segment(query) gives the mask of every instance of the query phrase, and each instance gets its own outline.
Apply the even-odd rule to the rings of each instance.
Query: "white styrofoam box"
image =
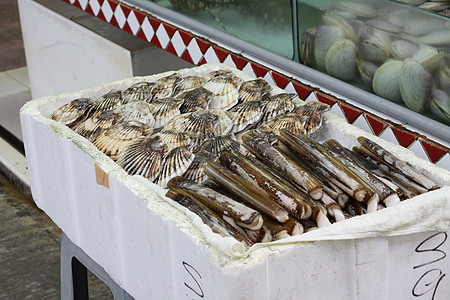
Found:
[[[323,127],[314,137],[319,140],[334,138],[349,147],[356,144],[356,136],[363,135],[371,138],[401,158],[408,161],[437,182],[442,188],[402,202],[395,206],[363,216],[353,218],[294,237],[266,244],[259,244],[244,253],[234,239],[222,238],[215,234],[194,215],[164,196],[165,190],[138,176],[130,176],[89,142],[68,128],[48,118],[55,109],[72,100],[83,96],[95,99],[113,88],[123,89],[141,80],[153,81],[172,72],[152,76],[126,79],[82,91],[34,100],[26,104],[21,111],[21,120],[33,197],[37,204],[66,234],[70,239],[106,270],[115,281],[136,299],[309,299],[429,299],[447,299],[450,292],[450,257],[450,242],[447,238],[450,218],[450,173],[417,157],[410,151],[370,135],[330,113],[325,114]],[[230,69],[246,81],[249,76],[226,65],[218,64],[177,71],[183,75],[203,75],[215,69]],[[282,91],[274,87],[276,93]]]

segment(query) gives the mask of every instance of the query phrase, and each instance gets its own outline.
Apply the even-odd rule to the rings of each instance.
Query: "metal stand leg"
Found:
[[[61,241],[61,299],[66,300],[85,300],[89,299],[87,275],[87,269],[91,272],[105,283],[110,288],[115,300],[129,300],[134,299],[112,279],[106,271],[94,261],[82,250],[70,241],[66,235],[62,232]]]

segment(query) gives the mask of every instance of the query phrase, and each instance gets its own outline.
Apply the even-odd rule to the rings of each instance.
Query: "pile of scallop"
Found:
[[[329,110],[329,106],[316,100],[298,105],[294,94],[272,92],[271,86],[262,78],[244,81],[231,71],[219,70],[200,76],[185,76],[175,73],[152,82],[141,81],[124,90],[113,90],[95,100],[88,98],[75,99],[57,109],[50,118],[64,124],[91,142],[131,175],[140,175],[168,190],[166,195],[195,213],[215,232],[223,236],[232,236],[248,247],[258,242],[267,242],[302,233],[359,215],[379,210],[438,187],[434,182],[372,141],[362,137],[358,138],[361,146],[349,150],[333,139],[320,144],[309,137],[321,127],[323,114]]]

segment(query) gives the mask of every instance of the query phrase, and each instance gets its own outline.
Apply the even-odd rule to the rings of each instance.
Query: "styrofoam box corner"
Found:
[[[349,219],[293,238],[254,247],[249,252],[233,254],[230,250],[233,243],[212,233],[206,225],[199,224],[194,214],[178,208],[166,197],[162,188],[126,173],[90,143],[66,127],[47,118],[56,108],[78,97],[97,98],[114,88],[123,89],[141,80],[153,81],[172,72],[152,76],[131,78],[103,85],[87,90],[33,100],[21,109],[21,120],[32,191],[36,204],[61,228],[70,239],[106,270],[115,281],[136,299],[374,299],[448,299],[450,288],[450,244],[447,235],[450,217],[450,172],[418,158],[410,151],[370,135],[330,113],[325,115],[323,128],[313,138],[320,140],[335,138],[348,148],[357,144],[356,137],[363,135],[375,140],[399,157],[411,163],[444,187],[403,202],[396,206],[363,216]],[[248,81],[249,76],[226,65],[216,64],[176,71],[183,75],[202,75],[216,69],[229,69]],[[96,177],[99,171],[107,175],[108,186],[97,184]],[[282,91],[274,87],[274,92]]]

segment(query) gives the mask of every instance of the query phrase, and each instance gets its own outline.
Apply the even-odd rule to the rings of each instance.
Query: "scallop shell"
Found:
[[[176,85],[177,86],[182,80],[182,76],[178,73],[174,73],[170,75],[162,78],[161,78],[154,82],[154,85],[151,91],[151,102],[156,101],[154,100],[165,98],[171,96]]]
[[[154,125],[155,120],[152,114],[153,107],[148,103],[144,101],[136,101],[121,105],[118,109],[122,114],[125,121],[129,121],[134,120],[144,123],[150,126]]]
[[[159,173],[163,160],[163,158],[168,151],[167,145],[163,142],[159,136],[153,137],[141,137],[134,140],[129,143],[119,156],[117,162],[129,175],[140,175],[152,181],[155,180]]]
[[[262,105],[262,101],[246,101],[235,106],[230,110],[228,114],[232,120],[233,125],[232,132],[236,133],[249,128],[257,123],[261,118],[263,114]]]
[[[98,136],[93,140],[93,144],[101,151],[108,155],[111,159],[116,160],[125,147],[134,139],[150,134],[152,132],[152,128],[145,124],[138,121],[128,121],[118,124],[114,125],[100,132]]]
[[[213,154],[210,153],[206,151],[200,151],[196,153],[195,152],[195,156],[192,162],[188,168],[184,173],[182,176],[186,178],[194,181],[198,183],[202,183],[209,179],[208,178],[208,177],[204,171],[204,167],[205,167],[208,161],[216,159]]]
[[[197,151],[200,152],[205,151],[212,154],[215,157],[219,157],[223,150],[240,150],[241,145],[237,142],[235,137],[234,134],[228,134],[226,135],[225,135],[214,137],[206,141],[199,147]]]
[[[182,102],[182,101],[178,100],[174,98],[168,97],[169,98],[158,99],[151,103],[152,107],[153,107],[152,112],[153,116],[155,119],[154,128],[158,128],[163,126],[176,116],[180,115],[180,111],[179,108]]]
[[[191,112],[195,111],[199,109],[206,109],[209,103],[213,96],[213,93],[206,89],[202,87],[198,87],[194,89],[183,93],[178,95],[177,98],[185,100],[180,107],[180,112],[183,113]]]
[[[279,116],[262,126],[262,130],[270,130],[279,135],[280,129],[285,129],[295,134],[306,134],[306,130],[303,125],[305,118],[297,114],[290,113],[288,114]]]
[[[94,104],[93,100],[89,98],[79,98],[72,101],[60,107],[55,111],[53,113],[50,117],[52,119],[59,122],[72,128],[76,125],[84,118],[88,115]]]
[[[167,182],[171,179],[177,176],[181,176],[187,170],[189,166],[192,162],[194,158],[194,154],[191,153],[188,149],[185,145],[184,147],[178,147],[173,149],[169,153],[165,158],[163,163],[159,174],[154,182],[164,188],[168,187],[167,186]]]
[[[112,110],[118,107],[120,104],[122,96],[122,91],[120,90],[113,89],[106,94],[102,96],[96,100],[95,101],[93,108],[94,113],[97,113],[108,110]]]
[[[124,104],[136,101],[149,101],[151,95],[150,92],[154,85],[154,83],[144,82],[139,82],[131,86],[123,92],[121,103]]]
[[[201,110],[190,113],[183,114],[176,117],[164,126],[164,130],[172,130],[176,132],[186,132],[189,136],[203,139],[226,134],[230,132],[232,127],[232,122],[225,112],[216,110]]]
[[[223,110],[227,110],[238,103],[239,94],[237,87],[240,82],[235,78],[221,76],[223,77],[215,77],[210,80],[203,85],[204,88],[212,92],[214,95],[213,99],[209,102],[209,109]]]
[[[82,122],[79,123],[74,129],[76,133],[82,136],[91,141],[93,141],[95,138],[101,131],[106,129],[121,122],[123,118],[122,114],[117,110],[107,110],[109,111],[104,111],[97,114],[88,118]]]
[[[257,78],[257,79],[246,81],[242,83],[238,91],[239,93],[239,102],[252,101],[262,100],[263,95],[271,91],[273,89],[272,88],[269,83],[262,78]]]
[[[263,110],[263,114],[261,119],[261,123],[266,123],[272,120],[276,117],[280,115],[285,114],[292,111],[295,107],[292,101],[297,95],[292,93],[293,94],[287,93],[281,93],[272,96],[268,99]]]
[[[206,80],[202,77],[198,76],[187,76],[175,86],[173,91],[173,95],[178,95],[178,94],[186,92],[196,88],[202,85],[205,81]]]
[[[304,121],[303,126],[306,131],[306,134],[309,135],[313,133],[320,128],[322,124],[323,114],[329,111],[331,108],[329,105],[318,101],[310,101],[305,104],[297,107],[293,111],[293,113],[303,117]]]
[[[232,71],[228,70],[217,70],[207,73],[204,77],[206,81],[208,81],[215,77],[235,77],[235,75]]]
[[[165,131],[161,131],[153,135],[154,136],[159,136],[163,142],[167,145],[169,152],[173,149],[181,146],[185,146],[189,145],[190,141],[189,135],[187,133],[181,132],[176,132],[169,130]]]

